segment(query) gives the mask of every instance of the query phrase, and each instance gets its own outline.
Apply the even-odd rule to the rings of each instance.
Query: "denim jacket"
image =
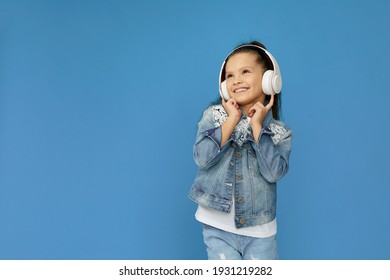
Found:
[[[276,216],[276,182],[287,173],[289,164],[289,157],[291,150],[292,131],[283,123],[272,118],[272,111],[269,112],[263,122],[263,126],[257,144],[253,137],[250,119],[242,114],[241,118],[230,138],[221,149],[220,145],[222,136],[221,125],[227,118],[227,114],[222,105],[214,105],[206,109],[201,120],[198,124],[198,130],[194,147],[194,158],[199,169],[189,194],[190,198],[200,205],[228,213],[232,210],[233,198],[235,202],[235,226],[239,228],[265,224],[273,220]]]

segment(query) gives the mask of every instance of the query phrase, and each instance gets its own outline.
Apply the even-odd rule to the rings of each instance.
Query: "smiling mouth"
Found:
[[[234,93],[240,93],[245,92],[250,88],[246,88],[240,87],[242,88],[238,88],[234,90]]]

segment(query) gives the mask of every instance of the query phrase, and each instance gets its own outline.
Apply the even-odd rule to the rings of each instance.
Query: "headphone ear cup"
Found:
[[[222,82],[220,86],[221,88],[221,97],[223,97],[226,101],[230,99],[230,96],[228,92],[226,80]]]
[[[280,75],[274,75],[273,80],[273,87],[275,94],[277,94],[281,92],[282,86],[282,80]]]
[[[272,70],[266,70],[268,71],[264,72],[262,80],[262,89],[264,93],[264,94],[268,95],[272,95],[274,92],[272,86],[272,82],[274,71]]]

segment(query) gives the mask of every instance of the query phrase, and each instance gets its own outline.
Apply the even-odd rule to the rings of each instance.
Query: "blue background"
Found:
[[[238,44],[256,39],[264,43],[278,60],[284,78],[283,101],[283,120],[295,130],[289,174],[280,181],[278,191],[278,234],[281,259],[390,259],[390,177],[389,166],[390,150],[388,70],[390,42],[389,29],[390,1],[238,1],[140,1],[28,1],[0,0],[0,259],[205,259],[206,255],[199,223],[193,217],[197,206],[186,197],[197,170],[192,157],[192,149],[197,123],[205,107],[218,97],[218,75],[220,66],[227,53]]]

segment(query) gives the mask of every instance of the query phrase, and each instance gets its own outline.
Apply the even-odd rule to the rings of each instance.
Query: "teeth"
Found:
[[[238,89],[237,89],[233,92],[238,93],[248,90],[245,88],[240,88]]]

